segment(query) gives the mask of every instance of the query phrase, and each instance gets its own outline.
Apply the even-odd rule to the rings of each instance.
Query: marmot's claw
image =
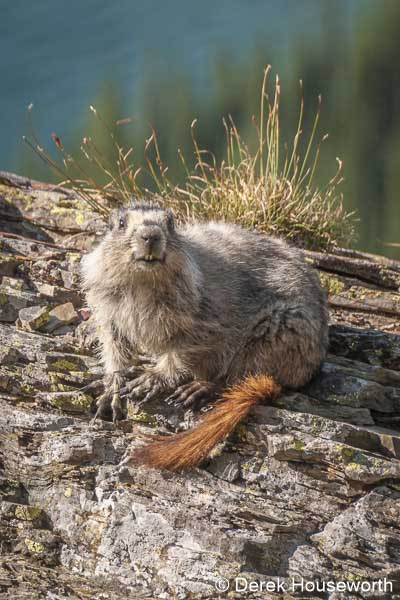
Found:
[[[147,393],[141,402],[141,403],[145,404],[147,402],[151,400],[156,396],[162,391],[163,387],[159,382],[155,382],[152,387]]]
[[[199,410],[205,406],[215,397],[216,389],[214,384],[206,381],[195,381],[182,385],[176,389],[176,391],[165,400],[169,405],[176,406],[183,406],[185,409],[192,408]]]
[[[164,389],[165,385],[159,377],[153,374],[145,373],[134,380],[128,383],[121,389],[121,398],[128,398],[137,401],[139,398],[139,405],[143,404],[149,401],[159,394]]]
[[[99,418],[103,420],[110,420],[112,415],[111,414],[111,395],[109,391],[107,391],[100,395],[97,401],[97,410],[93,419],[93,423]]]
[[[97,401],[97,410],[93,422],[94,423],[98,418],[109,421],[111,420],[115,423],[125,418],[119,394],[115,385],[113,388],[107,387],[104,393],[100,395]]]
[[[114,408],[113,413],[113,415],[112,420],[115,425],[118,424],[119,421],[124,420],[124,418],[125,418],[123,413],[122,410],[115,410]]]
[[[126,383],[120,391],[121,397],[126,397],[135,398],[146,393],[150,390],[150,383],[148,374],[144,374]]]
[[[119,395],[114,394],[114,396],[111,404],[112,412],[112,419],[114,424],[115,424],[119,421],[124,420],[125,418],[124,412],[122,407],[121,402]]]

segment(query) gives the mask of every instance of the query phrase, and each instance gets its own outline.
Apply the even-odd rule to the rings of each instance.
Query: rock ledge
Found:
[[[305,389],[281,398],[274,406],[259,406],[229,440],[223,452],[202,468],[180,476],[119,465],[128,447],[150,429],[163,430],[156,412],[133,416],[118,428],[107,422],[90,423],[94,393],[88,385],[98,381],[100,373],[94,354],[87,314],[79,290],[78,266],[81,252],[88,248],[104,225],[71,192],[0,171],[0,209],[2,228],[0,235],[0,598],[94,599],[141,598],[244,598],[400,598],[400,477],[400,263],[380,257],[339,249],[333,254],[305,252],[306,259],[315,264],[328,291],[331,305],[330,353],[319,375]],[[353,591],[291,590],[291,579],[354,582]],[[263,591],[234,592],[235,577],[268,584]],[[393,583],[393,595],[381,589],[368,590],[357,584],[385,579]],[[223,593],[226,578],[232,589]]]

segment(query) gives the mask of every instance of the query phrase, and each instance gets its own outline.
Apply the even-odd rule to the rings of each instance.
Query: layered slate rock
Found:
[[[130,406],[129,419],[117,427],[108,422],[92,421],[95,397],[101,390],[101,372],[96,359],[90,320],[79,290],[78,266],[81,252],[90,247],[105,224],[70,192],[7,174],[0,174],[0,418],[0,598],[217,598],[223,577],[232,589],[220,597],[279,598],[281,593],[252,591],[245,594],[234,591],[235,579],[288,585],[285,598],[298,597],[335,599],[390,597],[380,590],[344,592],[290,591],[290,581],[344,580],[357,583],[387,578],[399,593],[400,582],[400,264],[391,260],[340,249],[330,254],[304,252],[307,260],[315,265],[329,294],[331,306],[330,352],[319,374],[306,388],[277,399],[273,405],[257,407],[232,435],[221,452],[201,468],[180,475],[129,466],[122,461],[129,448],[143,442],[143,435],[185,427],[192,415],[174,414],[160,401],[138,413]]]

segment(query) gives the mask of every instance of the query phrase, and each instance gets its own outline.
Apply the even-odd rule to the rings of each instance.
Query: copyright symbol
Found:
[[[221,592],[225,592],[229,590],[229,583],[228,579],[220,577],[216,580],[215,585],[217,591]]]

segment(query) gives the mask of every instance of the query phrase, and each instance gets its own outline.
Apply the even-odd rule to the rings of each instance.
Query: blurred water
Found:
[[[353,70],[346,68],[358,58],[349,50],[348,41],[356,39],[357,27],[363,31],[362,18],[370,8],[380,8],[380,0],[335,0],[335,4],[319,0],[206,0],[200,2],[149,0],[145,2],[122,0],[113,3],[108,0],[0,0],[0,169],[21,172],[29,176],[47,178],[48,170],[38,170],[39,163],[21,140],[21,135],[29,133],[26,111],[28,104],[33,102],[35,123],[41,139],[47,141],[54,130],[64,140],[79,139],[87,122],[89,104],[96,103],[105,86],[117,86],[123,101],[121,116],[131,115],[140,117],[140,92],[143,88],[143,82],[178,71],[186,72],[198,96],[206,98],[210,88],[210,68],[221,53],[235,65],[255,55],[255,48],[262,47],[264,56],[273,62],[274,69],[283,75],[291,72],[295,80],[301,77],[314,83],[307,106],[315,106],[316,92],[325,92],[323,116],[323,128],[331,133],[332,155],[324,155],[320,169],[331,176],[336,153],[344,160],[346,181],[344,189],[347,208],[358,208],[361,219],[359,227],[360,245],[365,249],[400,256],[400,251],[382,246],[381,240],[397,241],[399,230],[398,217],[399,213],[393,191],[397,189],[396,164],[393,157],[390,174],[386,167],[387,154],[377,158],[373,147],[370,157],[379,168],[366,170],[359,148],[355,153],[349,140],[357,138],[355,123],[363,129],[368,117],[357,118],[360,107],[355,105],[351,91],[354,81],[345,79]],[[326,90],[313,61],[317,58],[322,61],[324,78],[326,64],[328,82],[330,68],[336,69],[338,86]],[[160,116],[165,119],[174,115],[174,131],[177,130],[175,105],[173,101],[170,110]],[[285,97],[291,99],[294,91],[285,88]],[[382,191],[381,181],[389,181],[389,175],[393,178]],[[202,122],[202,127],[214,128],[214,124]],[[192,114],[182,127],[187,129]],[[382,210],[378,207],[377,198],[382,202]],[[224,106],[225,115],[232,109]],[[260,64],[256,76],[261,78]]]
[[[20,138],[27,131],[25,108],[33,101],[39,130],[46,136],[55,129],[64,139],[70,130],[78,125],[97,92],[103,79],[112,77],[115,82],[123,86],[130,113],[134,112],[135,91],[142,81],[143,69],[161,68],[165,72],[177,65],[185,66],[200,87],[207,85],[205,74],[217,50],[223,49],[241,58],[254,49],[257,40],[267,40],[274,52],[279,51],[280,65],[284,67],[290,40],[319,31],[321,0],[218,0],[204,0],[200,3],[181,0],[139,2],[134,0],[37,0],[31,3],[24,0],[0,0],[0,121],[1,125],[0,148],[0,168],[10,170],[17,169],[19,153],[24,152]],[[356,4],[356,0],[348,0],[344,4],[350,16]]]

